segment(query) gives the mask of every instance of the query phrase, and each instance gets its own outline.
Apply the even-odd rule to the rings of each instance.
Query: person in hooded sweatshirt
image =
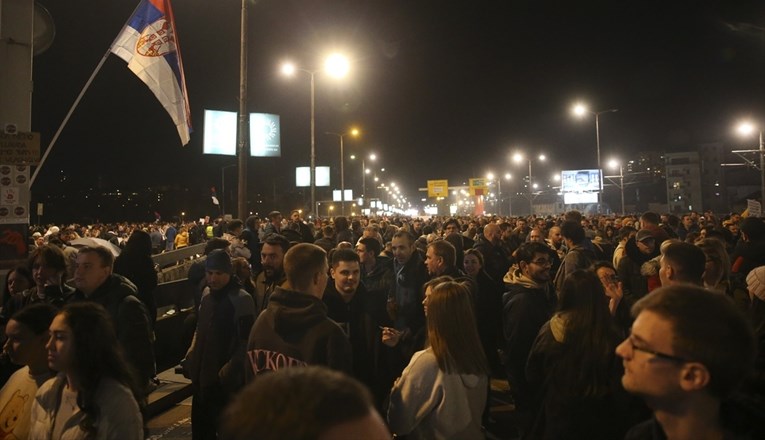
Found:
[[[328,264],[325,250],[313,244],[301,243],[290,248],[285,255],[283,265],[288,283],[275,289],[266,308],[258,317],[250,333],[247,345],[247,360],[250,367],[246,369],[249,381],[263,372],[274,371],[287,367],[311,365],[323,365],[352,375],[352,362],[351,345],[342,328],[327,316],[327,307],[322,301],[328,278]]]
[[[220,414],[235,392],[244,386],[246,374],[244,358],[245,344],[254,320],[255,309],[252,297],[241,287],[241,283],[233,274],[233,267],[230,256],[221,248],[209,253],[205,261],[206,280],[207,286],[204,290],[199,309],[196,332],[191,346],[183,363],[184,373],[192,382],[194,394],[192,402],[192,439],[217,439],[218,419]]]
[[[431,439],[435,438],[476,439],[485,438],[480,425],[488,388],[488,365],[478,336],[470,293],[462,282],[446,281],[427,289],[424,304],[428,342],[426,349],[415,353],[391,391],[387,416],[391,430],[398,436],[405,435],[412,439]]]
[[[552,250],[543,243],[532,242],[521,245],[514,254],[518,263],[510,269],[504,280],[509,289],[503,296],[502,323],[505,346],[505,366],[510,387],[518,415],[519,429],[523,431],[528,428],[533,407],[533,391],[526,377],[526,362],[536,337],[541,328],[552,316],[556,307],[557,297],[551,281]]]

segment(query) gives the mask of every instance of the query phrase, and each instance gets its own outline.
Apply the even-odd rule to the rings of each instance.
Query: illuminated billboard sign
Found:
[[[236,112],[212,110],[205,109],[204,122],[203,153],[236,156],[237,144],[236,138],[238,121]],[[261,113],[250,113],[250,157],[280,157],[280,120],[278,115]]]
[[[330,167],[316,166],[316,187],[326,187],[330,186]],[[296,187],[310,187],[310,167],[296,167]]]
[[[600,170],[594,169],[589,169],[585,170],[564,170],[561,174],[561,191],[564,193],[596,192],[602,190],[602,178]]]

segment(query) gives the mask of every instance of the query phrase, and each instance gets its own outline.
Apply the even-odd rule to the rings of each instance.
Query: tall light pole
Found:
[[[621,214],[624,215],[625,213],[624,187],[623,164],[616,160],[613,159],[609,161],[609,168],[614,169],[619,168],[619,176],[620,181],[619,186],[621,193]],[[611,177],[610,175],[606,177]]]
[[[501,179],[497,179],[497,194],[498,192],[497,199],[498,201],[496,205],[497,209],[497,213],[501,216]],[[487,173],[486,178],[489,182],[494,181],[495,176],[492,172],[488,172],[490,173]]]
[[[497,191],[498,195],[497,198],[498,202],[497,203],[497,214],[502,217],[502,202],[501,181],[501,177],[496,175]],[[494,181],[495,177],[492,172],[488,172],[486,176],[487,180]],[[509,181],[512,177],[510,173],[506,173],[504,177]],[[511,200],[508,207],[511,209]]]
[[[366,158],[362,156],[362,195],[361,193],[362,198],[366,199],[366,174],[370,174],[370,170],[366,168],[365,164],[365,160]],[[376,154],[372,153],[369,156],[370,161],[375,161],[377,157],[376,158]]]
[[[326,135],[331,135],[339,137],[340,141],[340,164],[341,186],[341,214],[345,216],[345,196],[344,173],[344,140],[345,136],[350,135],[354,137],[357,137],[359,133],[359,129],[353,128],[349,132],[343,133],[329,132],[325,132]]]
[[[528,161],[528,180],[529,195],[528,197],[529,201],[530,215],[534,214],[533,213],[533,190],[532,167],[532,157],[525,158],[522,153],[514,153],[513,159],[516,163],[520,163],[527,159]],[[538,156],[539,161],[543,162],[546,160],[546,156],[543,153]]]
[[[618,109],[611,109],[600,111],[590,111],[587,106],[581,103],[578,103],[573,106],[572,111],[576,116],[581,117],[587,114],[595,115],[596,141],[597,168],[602,176],[602,169],[600,147],[599,122],[599,115],[607,113],[613,113],[618,111]],[[598,213],[600,209],[602,186],[602,177],[601,178],[600,187],[598,193]]]
[[[512,191],[509,195],[508,200],[508,216],[512,216]],[[512,175],[510,173],[506,173],[505,175],[505,179],[509,181],[512,179]]]
[[[242,0],[241,4],[240,55],[240,84],[239,103],[238,126],[237,140],[238,172],[238,194],[237,213],[238,217],[243,219],[247,218],[247,160],[249,156],[249,116],[247,111],[248,69],[248,61],[247,57],[248,47],[248,11],[247,0]]]
[[[298,71],[308,74],[310,78],[310,123],[311,127],[310,156],[310,181],[311,203],[310,209],[318,215],[318,206],[316,202],[315,190],[316,186],[316,165],[315,142],[315,74],[320,71],[316,69],[303,69],[290,62],[287,62],[282,65],[281,70],[284,75],[292,76]],[[324,69],[328,74],[337,78],[341,78],[345,76],[349,69],[349,63],[346,57],[339,54],[333,54],[326,59]]]
[[[759,131],[759,149],[754,151],[759,152],[760,160],[761,186],[761,210],[765,208],[765,145],[763,141],[763,132],[762,128],[758,128],[753,124],[749,122],[743,122],[738,126],[738,130],[741,135],[747,136],[756,131]]]

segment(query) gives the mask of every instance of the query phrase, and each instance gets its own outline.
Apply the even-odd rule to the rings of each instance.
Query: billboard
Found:
[[[237,144],[236,136],[238,123],[236,112],[222,111],[205,109],[204,123],[203,154],[215,154],[236,156]],[[250,157],[280,157],[280,120],[278,115],[261,113],[250,113]]]
[[[280,146],[280,122],[279,115],[262,113],[250,113],[250,155],[254,157],[281,157]]]
[[[448,180],[428,180],[427,183],[428,193],[428,197],[448,197]]]
[[[333,190],[333,201],[352,201],[353,199],[352,190],[350,189],[346,189],[345,191],[345,195],[344,200],[341,200],[341,190]]]
[[[236,112],[219,111],[206,109],[204,115],[203,153],[236,156],[237,115]]]
[[[564,194],[564,204],[568,205],[577,204],[591,204],[598,203],[598,194],[595,192],[583,193],[579,193],[569,192]]]
[[[330,168],[328,167],[316,166],[316,187],[325,187],[330,186]],[[296,187],[310,187],[310,167],[296,167]]]
[[[561,191],[565,193],[572,192],[596,192],[602,190],[602,180],[601,171],[596,169],[589,169],[587,170],[564,170],[561,174]]]

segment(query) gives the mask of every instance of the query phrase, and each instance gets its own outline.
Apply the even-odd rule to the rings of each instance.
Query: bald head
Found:
[[[501,242],[501,231],[499,225],[493,223],[489,223],[484,227],[483,232],[484,237],[489,241],[495,244]]]

